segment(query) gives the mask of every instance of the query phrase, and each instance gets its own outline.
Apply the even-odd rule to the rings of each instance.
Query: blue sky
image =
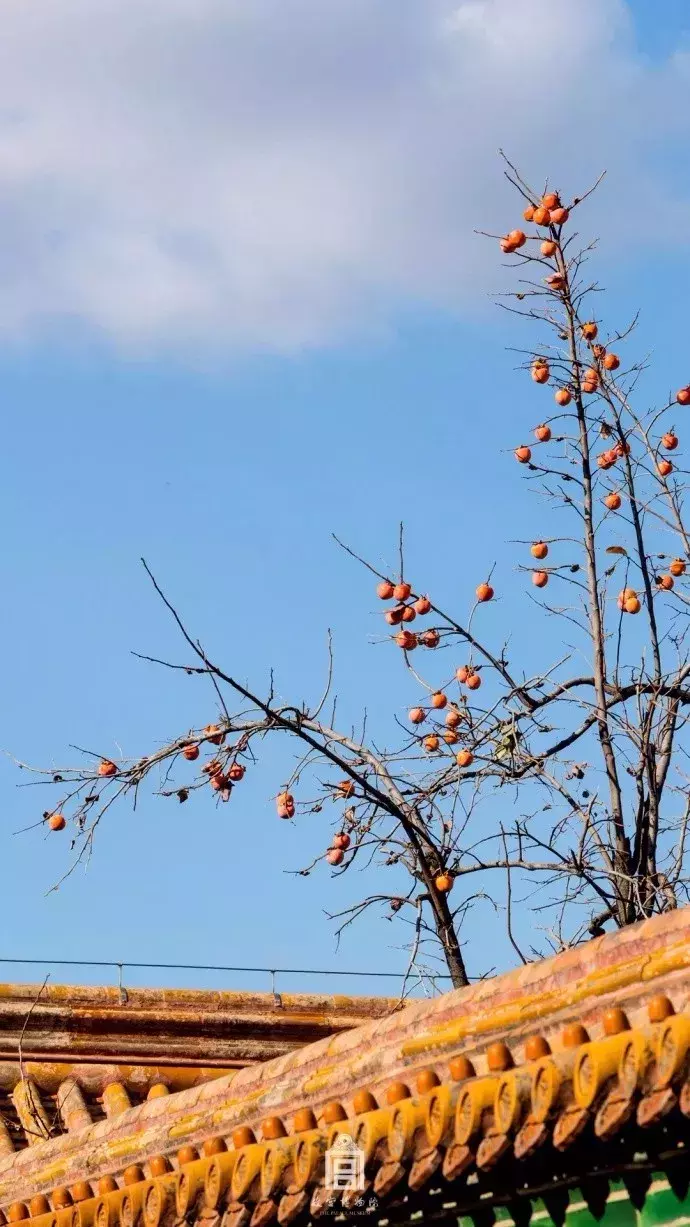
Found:
[[[0,353],[5,422],[0,507],[5,528],[2,747],[32,764],[69,763],[69,743],[131,755],[214,715],[214,697],[194,682],[133,660],[131,649],[181,658],[180,644],[139,568],[143,553],[208,648],[259,687],[273,664],[282,694],[309,699],[324,684],[326,628],[333,628],[342,712],[355,720],[364,704],[383,727],[415,697],[395,655],[379,642],[369,579],[329,539],[333,530],[375,561],[394,559],[397,522],[405,519],[411,574],[443,604],[466,612],[475,585],[496,560],[500,601],[483,616],[497,641],[508,619],[516,655],[530,652],[531,612],[509,537],[539,535],[542,512],[519,481],[508,453],[541,417],[542,406],[505,347],[531,343],[519,322],[503,316],[487,298],[509,275],[473,227],[510,227],[517,212],[494,153],[502,142],[530,174],[581,191],[607,166],[608,178],[578,224],[601,237],[600,279],[611,290],[606,313],[619,324],[642,305],[641,349],[654,352],[655,372],[644,385],[651,397],[687,380],[688,158],[690,15],[682,0],[629,4],[608,0],[474,0],[401,4],[300,1],[287,10],[275,0],[253,3],[52,0],[37,31],[25,2],[9,2],[0,77],[0,214],[3,218]],[[150,796],[105,823],[90,869],[46,896],[69,862],[66,840],[13,832],[38,817],[47,803],[7,759],[0,767],[6,929],[0,955],[389,969],[404,967],[404,930],[374,918],[349,932],[337,955],[325,912],[353,900],[362,884],[319,871],[306,880],[289,876],[325,840],[314,816],[295,828],[276,822],[272,798],[291,759],[276,746],[220,809],[196,800],[183,807]],[[511,964],[502,918],[483,910],[471,934],[473,969]],[[267,986],[260,978],[206,977],[203,983]],[[141,973],[137,982],[171,982],[172,973]],[[342,978],[333,987],[364,991]]]

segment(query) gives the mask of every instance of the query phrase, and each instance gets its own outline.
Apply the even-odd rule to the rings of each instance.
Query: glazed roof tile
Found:
[[[121,1086],[132,1106],[143,1101],[155,1085],[176,1093],[203,1084],[239,1068],[278,1057],[319,1039],[381,1016],[396,1008],[396,1001],[383,998],[320,994],[285,994],[157,989],[0,984],[0,1116],[16,1149],[33,1140],[22,1126],[14,1092],[20,1079],[18,1048],[21,1037],[24,1075],[50,1106],[51,1133],[61,1132],[66,1126],[54,1102],[67,1082],[76,1082],[88,1116],[96,1123],[109,1111],[102,1092],[110,1085]],[[75,1092],[67,1102],[68,1109],[74,1105]]]
[[[645,1187],[656,1171],[674,1169],[690,1139],[690,910],[662,916],[501,977],[392,1011],[389,1003],[369,1022],[196,1086],[151,1098],[104,1121],[37,1144],[0,1160],[0,1201],[13,1221],[30,1215],[38,1227],[135,1227],[164,1227],[165,1213],[199,1220],[223,1211],[227,1227],[259,1227],[321,1217],[333,1199],[325,1184],[324,1154],[338,1132],[348,1132],[362,1152],[366,1196],[373,1198],[374,1216],[405,1222],[420,1208],[431,1218],[510,1206],[514,1217],[537,1196],[553,1199],[575,1182],[594,1206],[612,1173]],[[336,1195],[337,1209],[347,1216],[357,1209],[353,1190]]]

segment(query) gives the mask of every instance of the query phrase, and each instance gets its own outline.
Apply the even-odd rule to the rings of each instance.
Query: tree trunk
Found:
[[[431,899],[436,930],[441,945],[454,989],[469,986],[469,980],[447,897],[434,890]]]

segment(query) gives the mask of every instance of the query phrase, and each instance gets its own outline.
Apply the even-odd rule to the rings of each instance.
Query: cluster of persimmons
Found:
[[[351,838],[347,831],[343,830],[334,835],[330,846],[325,855],[327,862],[336,867],[342,863],[345,851],[350,847]],[[295,798],[289,791],[283,791],[276,796],[276,806],[278,817],[282,819],[292,819],[295,814]],[[334,793],[335,799],[349,799],[355,796],[355,782],[351,779],[343,779],[335,786]]]
[[[553,262],[545,279],[546,290],[565,301],[569,293],[568,270],[561,243],[561,230],[571,214],[556,192],[548,192],[524,209],[524,221],[537,227],[537,234],[528,236],[522,228],[514,229],[500,239],[500,249],[506,254],[520,252],[529,243],[538,245],[538,259]],[[469,719],[464,699],[450,699],[444,688],[433,690],[430,686],[427,702],[410,707],[408,719],[423,750],[430,755],[444,753],[448,746],[461,773],[475,761],[472,749],[462,743],[462,729]],[[606,394],[607,383],[622,364],[619,356],[600,341],[598,323],[592,319],[578,325],[581,339],[587,351],[587,363],[572,362],[572,381],[558,381],[553,394],[558,409],[566,409],[574,400],[581,409],[584,397]],[[383,619],[394,630],[393,641],[407,654],[419,646],[435,650],[442,640],[438,628],[412,629],[411,624],[435,611],[429,596],[415,594],[409,582],[382,579],[376,589],[378,598],[387,604]],[[234,750],[210,758],[200,769],[220,799],[227,802],[234,785],[243,779],[246,770]],[[596,468],[604,473],[620,465],[626,478],[630,476],[630,444],[621,436],[616,443],[596,456]],[[198,760],[203,742],[219,748],[226,740],[226,731],[217,725],[207,725],[202,734],[179,745],[179,752],[189,763]],[[673,427],[662,435],[653,457],[658,477],[664,483],[674,469],[669,453],[675,452],[680,442]],[[456,667],[451,683],[474,693],[482,685],[480,667],[467,662]],[[335,834],[324,856],[333,867],[341,865],[353,839],[345,828]],[[669,562],[668,573],[655,576],[658,591],[669,591],[686,570],[686,561],[679,557]],[[537,385],[550,385],[553,379],[548,357],[536,355],[529,363],[531,378]],[[286,788],[275,797],[278,818],[291,820],[297,811],[294,795]],[[642,606],[636,590],[625,587],[616,600],[621,613],[637,614]],[[332,787],[333,799],[348,801],[356,795],[356,780],[348,777]],[[625,495],[613,487],[602,499],[607,514],[620,511]],[[513,451],[518,463],[535,467],[533,445],[522,444]],[[543,563],[549,554],[549,543],[541,538],[531,544],[531,554],[536,563]],[[446,895],[453,886],[453,874],[444,869],[435,876],[436,890]],[[535,443],[542,446],[552,441],[552,427],[544,421],[534,428]],[[474,589],[478,604],[492,601],[495,592],[487,579]],[[531,571],[532,584],[541,590],[549,583],[550,571],[539,566]],[[45,813],[44,818],[51,830],[60,831],[67,825],[63,812]],[[98,764],[97,776],[107,779],[118,776],[119,768],[106,758]],[[690,384],[678,390],[675,399],[679,405],[690,405]],[[180,789],[177,795],[185,801],[189,790]],[[348,825],[348,811],[343,825]]]
[[[536,203],[528,205],[523,214],[525,221],[549,230],[549,237],[533,236],[531,241],[538,243],[540,257],[555,261],[555,270],[545,278],[546,288],[557,295],[566,294],[568,286],[567,270],[560,241],[560,229],[569,218],[569,209],[562,205],[558,193],[549,191]],[[620,357],[598,340],[599,328],[595,319],[580,324],[580,334],[588,349],[590,365],[582,368],[577,365],[577,380],[572,384],[561,384],[554,390],[554,399],[559,408],[566,408],[576,396],[592,396],[601,391],[604,380],[620,368]],[[663,452],[674,452],[680,440],[672,428],[661,436],[655,462],[657,475],[665,481],[673,471],[673,461]],[[596,457],[597,468],[603,472],[610,470],[631,451],[627,441],[620,440]],[[676,558],[669,564],[668,573],[656,576],[657,590],[668,591],[674,587],[674,579],[686,572],[684,559]],[[535,356],[530,365],[531,378],[536,384],[547,385],[551,380],[551,368],[547,356]],[[518,228],[511,231],[500,240],[501,251],[508,254],[518,251],[530,241],[524,230]],[[642,608],[639,596],[633,588],[624,588],[618,596],[617,604],[622,613],[635,614]],[[611,489],[602,500],[608,512],[616,512],[623,506],[623,497],[618,489]],[[549,423],[541,423],[533,430],[536,443],[547,444],[553,438]],[[522,464],[533,464],[532,446],[522,444],[515,449],[515,459]],[[532,571],[532,583],[540,589],[549,583],[549,571],[541,569]],[[543,560],[548,555],[548,545],[543,541],[536,541],[530,549],[536,560]],[[680,388],[675,398],[679,405],[690,405],[690,385]]]
[[[462,708],[448,696],[442,688],[429,694],[428,704],[413,706],[408,713],[408,720],[416,729],[428,722],[432,722],[428,732],[421,736],[421,744],[426,752],[433,754],[440,752],[444,746],[459,746],[453,753],[458,769],[468,768],[475,760],[471,749],[461,745],[460,729],[465,718]],[[408,582],[396,583],[384,578],[377,586],[377,596],[384,602],[395,601],[394,606],[385,611],[384,618],[389,625],[396,626],[433,612],[434,607],[427,595],[416,596]],[[418,634],[405,630],[399,632],[393,637],[396,644],[408,653],[420,644],[430,648],[438,646],[440,639],[439,631],[433,628]],[[455,669],[454,682],[472,692],[477,691],[481,685],[480,669],[470,664],[462,664]],[[486,580],[476,587],[475,595],[478,604],[493,600],[494,590]],[[449,893],[453,883],[453,876],[445,870],[436,876],[435,883],[439,893]]]
[[[116,764],[112,760],[104,759],[99,762],[97,770],[97,775],[101,778],[105,779],[115,777],[118,773],[118,769]],[[53,811],[44,815],[50,829],[54,831],[60,831],[64,829],[66,825],[66,819],[63,813],[59,811]]]
[[[207,778],[210,788],[224,801],[229,800],[233,786],[245,777],[246,767],[235,758],[224,764],[214,755],[201,766],[201,771]],[[193,762],[199,758],[203,742],[218,748],[222,746],[226,738],[226,732],[216,724],[206,726],[201,737],[183,742],[179,752],[186,761]],[[337,866],[342,863],[345,851],[350,847],[352,837],[344,830],[336,833],[324,858],[332,865]],[[296,813],[294,796],[287,790],[276,795],[276,808],[278,817],[282,819],[292,819]],[[349,799],[355,795],[355,783],[350,779],[344,779],[335,786],[334,795],[336,799]],[[61,811],[47,812],[44,817],[50,830],[60,831],[66,828],[66,817]],[[102,759],[97,768],[97,776],[103,779],[113,778],[119,774],[117,764],[110,760]],[[187,799],[188,789],[178,790],[179,799]]]

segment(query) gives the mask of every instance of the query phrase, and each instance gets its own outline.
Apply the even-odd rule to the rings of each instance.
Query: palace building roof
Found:
[[[132,991],[124,1002],[114,990],[52,989],[35,1001],[37,989],[0,989],[0,1078],[4,1131],[0,1126],[0,1203],[9,1222],[32,1219],[31,1227],[171,1227],[186,1220],[202,1227],[261,1227],[367,1214],[377,1222],[404,1223],[419,1217],[449,1221],[468,1214],[481,1227],[499,1218],[523,1227],[531,1220],[561,1223],[579,1206],[598,1219],[618,1196],[637,1208],[656,1195],[680,1207],[690,1180],[687,1147],[690,1142],[690,909],[673,912],[468,988],[401,1007],[393,1000]],[[340,1132],[348,1135],[362,1161],[359,1185],[335,1189],[326,1181],[329,1153]]]
[[[398,1003],[380,998],[293,994],[59,986],[47,985],[0,985],[0,1157],[36,1142],[36,1121],[25,1111],[22,1073],[40,1114],[49,1120],[51,1137],[117,1114],[111,1100],[130,1107],[143,1103],[148,1097],[193,1088],[257,1062],[264,1062],[339,1032],[387,1015]]]

